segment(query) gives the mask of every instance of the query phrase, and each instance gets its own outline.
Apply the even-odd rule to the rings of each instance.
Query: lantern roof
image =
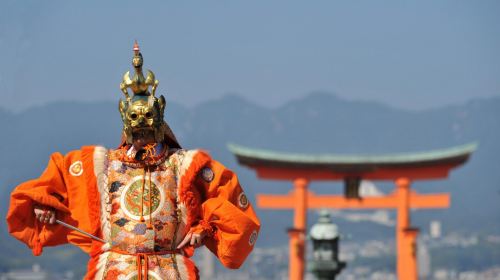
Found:
[[[339,235],[337,226],[333,222],[332,224],[330,213],[328,210],[321,210],[319,213],[320,216],[318,222],[311,227],[310,234],[311,238],[315,240],[331,240],[337,238]]]

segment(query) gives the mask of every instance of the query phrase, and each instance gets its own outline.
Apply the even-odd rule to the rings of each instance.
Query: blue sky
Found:
[[[422,109],[460,103],[473,98],[500,95],[500,1],[197,1],[25,1],[5,0],[0,11],[0,52],[3,56],[0,71],[0,85],[1,107],[17,110],[59,100],[117,100],[122,96],[118,86],[124,72],[130,69],[133,39],[138,39],[145,59],[145,67],[153,70],[160,81],[158,92],[165,95],[167,99],[189,105],[231,93],[237,93],[252,101],[268,106],[278,106],[290,100],[318,90],[335,93],[343,98],[355,100],[374,100],[401,108]]]

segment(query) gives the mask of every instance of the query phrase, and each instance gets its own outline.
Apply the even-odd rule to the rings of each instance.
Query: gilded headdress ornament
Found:
[[[136,40],[133,47],[134,55],[132,61],[132,65],[134,66],[135,72],[134,76],[130,79],[130,71],[127,71],[124,75],[121,83],[120,88],[125,95],[128,100],[130,97],[128,92],[128,88],[130,88],[134,95],[154,95],[157,87],[159,83],[159,81],[155,79],[155,76],[153,72],[147,69],[147,74],[145,78],[142,70],[143,62],[143,58]],[[151,93],[148,91],[151,85]]]
[[[145,78],[142,71],[143,62],[143,58],[136,40],[133,48],[134,54],[132,64],[135,70],[134,76],[131,79],[128,70],[124,75],[119,87],[127,99],[119,101],[119,108],[123,124],[123,131],[124,139],[127,144],[132,144],[135,137],[140,137],[153,132],[156,143],[160,143],[165,141],[170,147],[180,147],[175,137],[163,118],[166,102],[163,94],[156,98],[155,92],[159,83],[156,79],[152,71],[148,70]],[[133,92],[132,96],[129,95],[128,88]],[[151,92],[148,88],[151,87]]]

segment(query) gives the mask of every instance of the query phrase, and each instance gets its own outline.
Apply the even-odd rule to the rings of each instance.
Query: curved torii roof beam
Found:
[[[477,142],[444,149],[420,152],[377,155],[348,155],[326,154],[316,155],[278,152],[269,150],[256,149],[228,143],[228,147],[240,163],[256,170],[260,178],[293,180],[299,176],[311,180],[339,180],[351,177],[380,180],[392,180],[403,176],[412,179],[434,179],[447,177],[450,170],[459,166],[466,162],[470,156],[477,148]]]

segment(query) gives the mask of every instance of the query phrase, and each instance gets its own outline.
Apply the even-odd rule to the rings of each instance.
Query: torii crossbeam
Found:
[[[447,178],[450,170],[465,163],[476,148],[476,143],[447,149],[427,152],[377,156],[353,156],[288,154],[269,151],[252,149],[234,145],[229,145],[230,150],[236,155],[238,162],[256,170],[258,177],[264,179],[293,181],[294,189],[287,195],[257,195],[257,206],[261,208],[274,209],[294,209],[294,228],[289,230],[290,248],[289,277],[294,280],[304,279],[305,236],[307,225],[307,210],[321,208],[346,209],[397,209],[396,239],[397,243],[397,271],[398,279],[411,280],[417,279],[416,244],[418,229],[410,227],[410,209],[449,208],[450,202],[450,194],[419,194],[411,190],[411,181]],[[389,195],[363,198],[359,196],[359,186],[362,179],[375,180],[390,180],[396,183],[396,190]],[[345,180],[345,196],[333,195],[317,195],[308,190],[308,184],[315,180]]]

